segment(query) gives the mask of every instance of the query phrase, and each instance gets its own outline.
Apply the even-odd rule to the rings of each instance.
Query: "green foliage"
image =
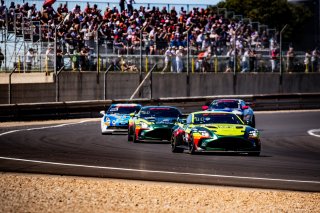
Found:
[[[288,24],[288,28],[286,31],[284,36],[293,40],[297,39],[301,36],[303,32],[303,28],[308,20],[313,16],[312,12],[307,8],[300,5],[290,3],[286,0],[226,0],[218,3],[218,8],[227,8],[228,11],[234,11],[238,15],[243,15],[243,17],[252,19],[250,20],[262,24],[268,25],[269,29],[274,28],[280,31],[284,25]],[[295,34],[293,29],[299,29],[299,31],[295,30]]]

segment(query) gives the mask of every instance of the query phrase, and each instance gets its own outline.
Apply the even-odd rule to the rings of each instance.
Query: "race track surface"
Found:
[[[206,154],[190,155],[185,152],[181,154],[171,152],[169,143],[157,142],[145,142],[135,144],[127,141],[127,135],[100,135],[100,120],[70,123],[61,125],[55,124],[21,126],[17,127],[0,127],[0,171],[86,176],[176,182],[250,187],[320,192],[320,137],[317,137],[320,126],[320,111],[298,111],[296,112],[280,112],[256,113],[257,128],[261,131],[262,148],[261,157],[253,157],[245,155],[223,154]],[[309,130],[314,130],[311,135]]]

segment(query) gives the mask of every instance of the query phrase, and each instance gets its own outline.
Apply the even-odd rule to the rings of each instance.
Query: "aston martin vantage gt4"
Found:
[[[242,153],[246,153],[249,155],[260,156],[261,144],[258,130],[244,123],[240,117],[231,112],[201,111],[189,114],[186,120],[180,123],[173,128],[174,129],[171,140],[171,146],[172,152],[182,152],[187,149],[191,155],[197,152],[223,152]]]
[[[133,117],[129,120],[128,133],[128,141],[132,141],[134,142],[154,140],[161,141],[170,141],[172,133],[172,128],[177,124],[177,120],[183,115],[178,108],[170,106],[146,106],[141,108],[140,112],[130,115]]]

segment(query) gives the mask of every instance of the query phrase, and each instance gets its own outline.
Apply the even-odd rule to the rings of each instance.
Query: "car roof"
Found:
[[[229,102],[240,101],[244,101],[240,99],[216,99],[211,102],[217,101],[220,102]]]
[[[143,109],[152,108],[170,108],[180,110],[176,107],[170,106],[161,106],[155,105],[157,106],[146,106],[142,107]]]
[[[189,113],[192,114],[233,114],[234,116],[234,113],[232,112],[216,111],[196,111],[198,112]]]
[[[128,103],[116,103],[118,104],[114,104],[110,105],[114,107],[115,106],[142,106],[140,104]]]

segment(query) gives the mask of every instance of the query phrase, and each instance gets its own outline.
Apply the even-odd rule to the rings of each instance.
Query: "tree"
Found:
[[[310,9],[301,5],[289,3],[287,0],[227,0],[216,4],[220,8],[227,8],[228,11],[234,11],[236,14],[243,15],[243,17],[249,18],[253,21],[258,22],[262,24],[268,25],[269,28],[274,28],[280,31],[285,24],[289,24],[287,30],[285,31],[284,38],[287,42],[298,43],[304,35],[307,29],[305,29],[308,23],[313,15]]]

